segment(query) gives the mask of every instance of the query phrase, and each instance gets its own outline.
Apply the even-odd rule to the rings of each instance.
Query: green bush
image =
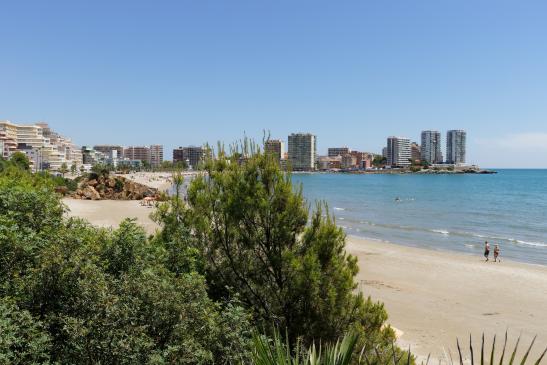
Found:
[[[120,179],[116,178],[115,181],[114,191],[119,192],[123,191],[124,185],[123,181]]]
[[[25,310],[21,310],[9,299],[0,297],[0,364],[48,364],[50,359],[51,345],[51,340],[46,330],[41,322],[33,318],[29,312]]]
[[[235,297],[225,301],[214,301],[209,297],[205,277],[192,269],[175,271],[169,270],[168,253],[169,247],[160,240],[150,241],[143,230],[132,221],[124,221],[118,230],[98,229],[80,220],[63,218],[64,208],[54,190],[52,179],[40,174],[0,174],[0,299],[0,363],[79,363],[125,364],[146,363],[211,363],[226,364],[249,359],[251,335],[249,316]]]

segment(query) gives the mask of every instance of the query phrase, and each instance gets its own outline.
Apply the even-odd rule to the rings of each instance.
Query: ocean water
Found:
[[[547,170],[500,170],[494,175],[362,175],[340,174],[293,174],[293,183],[302,183],[304,195],[313,208],[314,201],[325,201],[336,218],[337,224],[346,230],[347,234],[405,245],[437,250],[447,250],[482,256],[484,241],[489,241],[492,251],[495,243],[500,245],[501,257],[523,262],[547,265]]]

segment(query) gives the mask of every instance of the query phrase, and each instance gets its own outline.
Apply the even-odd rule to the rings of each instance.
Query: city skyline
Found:
[[[347,144],[327,147],[327,153],[320,153],[317,147],[317,136],[312,133],[294,132],[287,136],[287,150],[285,155],[285,143],[283,139],[268,138],[262,147],[265,152],[277,154],[279,159],[289,161],[295,170],[313,170],[320,165],[319,157],[326,157],[325,163],[332,157],[340,156],[347,159],[339,162],[341,166],[355,166],[362,167],[363,155],[382,155],[387,158],[387,164],[393,166],[409,166],[412,159],[415,163],[418,159],[430,163],[465,165],[470,165],[467,160],[467,132],[463,130],[448,130],[446,136],[446,161],[443,157],[440,132],[432,130],[421,131],[421,145],[409,138],[401,136],[391,136],[387,138],[387,145],[380,152],[369,150],[365,151],[349,148]],[[92,149],[87,145],[82,145],[83,163],[88,164],[87,160],[96,162],[95,153],[99,153],[104,158],[116,161],[120,158],[130,161],[145,161],[153,167],[159,167],[163,161],[184,162],[191,161],[190,166],[195,166],[202,157],[204,143],[200,146],[193,145],[173,148],[172,159],[164,158],[164,146],[156,144],[145,145],[95,144]],[[22,124],[17,126],[10,121],[0,119],[0,151],[7,154],[4,159],[17,150],[17,136],[10,136],[6,127],[22,130],[29,128],[37,132],[52,133],[47,123],[39,122],[32,124]],[[34,151],[24,152],[30,155],[36,152],[36,145]],[[436,150],[431,156],[431,148]],[[50,143],[45,138],[44,143]],[[56,132],[53,136],[60,136]]]
[[[294,132],[287,136],[287,151],[285,151],[285,140],[269,138],[264,141],[263,152],[276,154],[280,161],[285,160],[290,162],[297,171],[302,170],[314,169],[320,165],[319,157],[344,157],[346,161],[339,161],[341,165],[362,167],[363,156],[382,155],[387,158],[389,166],[405,166],[410,165],[410,159],[415,162],[420,160],[429,163],[467,165],[466,154],[467,147],[466,138],[467,133],[463,130],[447,130],[446,145],[447,160],[442,158],[440,132],[431,130],[421,131],[421,145],[408,138],[391,136],[387,138],[387,149],[384,145],[381,152],[369,150],[360,151],[345,145],[328,147],[326,155],[318,152],[317,145],[317,136],[312,133]],[[95,144],[91,149],[91,145],[82,145],[83,164],[96,163],[96,153],[111,162],[123,159],[130,161],[145,161],[153,167],[159,167],[163,161],[182,162],[190,162],[189,166],[196,166],[204,153],[203,146],[192,145],[184,147],[180,146],[172,149],[172,159],[164,158],[164,146],[156,144],[145,145]],[[19,132],[28,129],[35,131],[36,137],[40,134],[39,141],[35,140],[35,146],[25,153],[29,154],[36,153],[37,145],[43,143],[49,144],[48,138],[43,138],[41,133],[60,137],[63,142],[66,138],[53,132],[47,123],[39,122],[34,124],[18,125],[6,120],[0,120],[0,149],[6,158],[18,150],[22,151],[26,148],[24,142],[18,147],[20,140]],[[399,143],[401,139],[405,141],[402,151]],[[391,140],[397,140],[397,147],[393,147]],[[431,148],[435,149],[434,157],[431,157]],[[68,139],[72,146],[76,145]],[[395,152],[398,156],[394,157]]]
[[[0,89],[0,118],[23,124],[45,121],[80,144],[113,143],[128,145],[163,144],[168,151],[178,146],[237,141],[245,134],[261,142],[264,130],[270,130],[272,138],[284,138],[294,131],[311,132],[318,136],[318,153],[325,154],[329,146],[349,145],[356,149],[380,152],[388,135],[401,135],[420,143],[420,130],[464,129],[470,134],[467,143],[468,163],[489,167],[547,167],[547,73],[547,50],[542,46],[547,30],[544,19],[547,3],[531,1],[521,5],[490,1],[480,2],[441,3],[433,1],[394,4],[351,1],[335,6],[326,2],[226,3],[166,2],[161,5],[133,2],[79,4],[72,2],[10,2],[4,6],[5,24],[0,33],[3,54],[8,55],[0,60],[0,78],[7,87]]]

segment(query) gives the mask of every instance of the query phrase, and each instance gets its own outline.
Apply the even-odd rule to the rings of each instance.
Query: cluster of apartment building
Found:
[[[353,150],[347,147],[334,147],[328,148],[328,152],[327,156],[319,156],[318,170],[332,170],[341,169],[345,170],[358,169],[366,169],[371,168],[374,157],[374,154],[368,152],[364,152]]]
[[[371,167],[374,156],[374,154],[367,152],[354,151],[346,147],[340,147],[328,148],[328,156],[318,156],[317,151],[317,137],[310,133],[294,133],[288,136],[288,147],[286,152],[284,148],[285,145],[283,141],[275,139],[266,141],[264,148],[266,153],[272,154],[279,159],[281,166],[285,168],[290,166],[290,170],[297,171],[331,170],[342,169],[365,169]]]
[[[47,170],[58,171],[64,163],[69,168],[74,165],[78,168],[83,165],[86,170],[99,163],[109,164],[118,167],[124,165],[130,168],[141,168],[144,163],[153,168],[161,166],[164,157],[162,145],[134,146],[108,145],[98,145],[80,148],[73,144],[70,139],[62,136],[54,131],[45,123],[26,125],[15,124],[8,121],[0,121],[0,156],[7,159],[16,151],[24,153],[28,156],[34,171]],[[295,171],[370,169],[376,154],[352,150],[347,147],[330,147],[326,156],[317,156],[317,137],[310,133],[293,133],[287,138],[288,148],[285,152],[285,143],[278,139],[270,139],[264,144],[265,152],[274,155],[284,169],[288,167]],[[462,130],[449,130],[446,135],[446,159],[442,154],[441,132],[433,130],[426,130],[421,132],[421,144],[412,141],[408,138],[391,136],[387,138],[387,144],[382,153],[386,160],[386,165],[393,167],[406,167],[418,163],[425,163],[429,165],[448,164],[457,166],[466,164],[466,132]],[[196,169],[205,156],[206,148],[193,146],[174,148],[172,157],[175,164],[181,162],[191,169]]]
[[[163,145],[133,146],[109,145],[96,145],[92,147],[82,146],[83,161],[84,165],[88,167],[101,163],[111,165],[117,168],[125,166],[132,169],[140,169],[145,163],[153,168],[159,167],[164,160]]]
[[[290,164],[290,168],[294,171],[312,171],[316,169],[318,161],[317,150],[317,140],[316,136],[310,133],[294,133],[288,136],[288,148],[285,152],[285,145],[283,141],[276,139],[271,139],[265,142],[264,148],[266,153],[274,155],[276,159],[278,159],[282,167],[287,168]]]
[[[426,130],[421,132],[421,145],[411,141],[409,138],[391,136],[387,138],[387,145],[383,150],[383,155],[386,159],[386,165],[394,167],[407,167],[415,163],[426,163],[429,165],[449,165],[462,166],[466,164],[466,132],[463,130],[448,130],[446,137],[446,158],[443,157],[442,150],[441,132],[433,130]]]
[[[24,153],[29,159],[33,171],[49,170],[56,171],[60,170],[64,163],[69,168],[74,165],[79,168],[83,161],[81,149],[74,144],[70,139],[63,136],[54,131],[45,123],[39,123],[26,125],[18,124],[5,120],[0,122],[0,156],[6,159],[16,152]]]
[[[265,144],[265,151],[276,156],[282,166],[289,166],[294,171],[333,170],[343,170],[368,169],[372,168],[374,159],[377,155],[373,153],[352,150],[347,147],[334,147],[328,148],[328,154],[324,156],[317,156],[317,137],[310,133],[294,133],[288,136],[288,150],[284,151],[284,142],[280,140],[268,140]],[[441,133],[433,130],[427,130],[421,132],[421,144],[412,141],[408,138],[391,136],[387,138],[387,145],[383,149],[382,153],[386,160],[386,166],[395,167],[407,167],[413,164],[427,163],[429,165],[443,165],[466,166],[466,132],[462,130],[448,130],[446,137],[446,159],[443,155]]]

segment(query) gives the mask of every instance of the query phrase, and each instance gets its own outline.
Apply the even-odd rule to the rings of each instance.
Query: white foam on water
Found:
[[[489,236],[477,234],[473,234],[473,236],[487,239],[492,240],[508,241],[514,243],[527,246],[542,247],[547,247],[547,243],[541,242],[529,241],[521,240],[511,237]]]
[[[449,235],[450,233],[449,231],[443,230],[438,230],[432,229],[434,230],[430,230],[432,231],[430,232],[439,233],[443,235]]]
[[[547,247],[547,243],[538,242],[534,242],[519,240],[515,240],[516,243],[526,245],[540,247]]]

